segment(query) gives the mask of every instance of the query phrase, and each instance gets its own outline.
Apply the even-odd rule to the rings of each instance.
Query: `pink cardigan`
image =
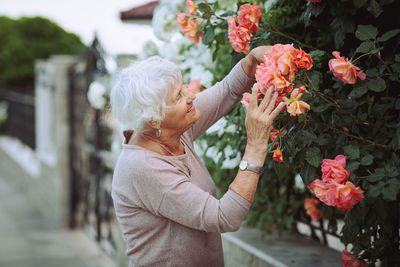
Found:
[[[250,89],[255,80],[245,74],[239,62],[223,80],[212,87],[196,95],[195,106],[201,113],[200,119],[187,131],[182,135],[181,140],[185,148],[185,154],[178,156],[164,156],[135,145],[125,144],[115,167],[112,185],[112,196],[116,213],[127,247],[126,254],[130,257],[129,266],[223,266],[223,259],[221,239],[220,233],[238,230],[250,206],[249,202],[230,189],[219,201],[216,197],[216,188],[206,168],[194,150],[193,141],[220,118],[232,109],[235,104],[241,99],[243,93]]]

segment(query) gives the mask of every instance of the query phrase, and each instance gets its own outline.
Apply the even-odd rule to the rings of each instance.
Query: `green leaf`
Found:
[[[367,85],[369,89],[375,92],[381,92],[385,90],[386,89],[386,85],[385,80],[379,77],[375,78],[377,79],[373,79],[368,82]]]
[[[399,175],[399,169],[397,167],[391,166],[386,166],[385,169],[386,172],[388,177],[395,177]]]
[[[306,159],[309,164],[315,167],[319,167],[321,165],[322,161],[322,157],[321,152],[319,148],[314,147],[309,149],[306,152]]]
[[[374,157],[370,154],[367,155],[361,158],[361,165],[366,166],[368,166],[372,164],[373,162]]]
[[[321,50],[313,50],[309,52],[310,55],[314,61],[318,58],[319,58],[325,55],[325,52]]]
[[[358,145],[352,144],[343,147],[344,151],[344,154],[349,156],[352,159],[358,159],[360,156],[360,150]]]
[[[382,192],[383,193],[383,197],[385,200],[389,200],[393,201],[397,199],[397,196],[400,190],[400,181],[397,179],[393,178],[393,179],[388,180],[385,187]]]
[[[378,41],[383,42],[384,42],[394,37],[395,36],[400,33],[400,29],[395,29],[391,30],[385,33],[380,37],[379,36]]]
[[[367,180],[370,182],[375,182],[380,181],[384,176],[385,178],[385,170],[382,168],[378,168],[374,170],[376,171],[370,175]]]
[[[198,9],[203,13],[212,12],[211,7],[206,3],[203,2],[198,4]]]
[[[376,37],[378,33],[378,32],[377,28],[371,25],[358,25],[357,29],[355,34],[358,39],[362,41],[368,40],[374,40]]]
[[[204,44],[206,45],[211,44],[214,39],[214,28],[212,27],[208,27],[205,31],[204,35],[202,39]]]
[[[300,175],[303,181],[306,186],[310,184],[313,181],[318,178],[318,173],[317,168],[314,167],[309,164],[307,163],[309,162],[305,162],[304,166],[301,170]]]
[[[350,91],[349,97],[352,98],[358,98],[362,96],[366,93],[368,92],[368,87],[364,84],[356,84],[351,92]]]
[[[331,141],[331,136],[329,134],[325,133],[321,135],[320,135],[317,140],[317,143],[322,146],[328,145]]]
[[[357,9],[363,6],[368,1],[366,0],[353,0],[353,3],[354,5]]]
[[[361,43],[357,48],[355,52],[356,53],[366,53],[370,51],[372,47],[372,46],[369,42],[365,41]]]
[[[383,12],[381,7],[380,6],[376,1],[377,0],[370,0],[367,9],[373,16],[377,17]]]
[[[379,196],[382,192],[384,188],[385,184],[383,181],[381,181],[375,185],[370,185],[369,189],[368,194],[369,197],[373,197],[374,198]]]
[[[351,172],[352,172],[358,169],[360,165],[360,162],[356,161],[353,161],[351,162],[346,165],[346,169],[350,171]]]

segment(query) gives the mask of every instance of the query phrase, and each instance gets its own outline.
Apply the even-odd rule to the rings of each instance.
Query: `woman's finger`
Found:
[[[270,118],[271,122],[275,119],[284,108],[286,104],[283,102],[281,102],[272,112],[270,115],[269,120]]]
[[[273,91],[271,86],[267,91],[264,97],[259,106],[260,107],[262,111],[264,111],[270,102],[271,98],[272,91]]]
[[[258,104],[257,102],[259,101],[257,100],[258,94],[258,87],[257,83],[255,83],[252,88],[252,95],[251,93],[249,108],[253,108],[251,109],[257,108]]]
[[[272,97],[272,98],[269,103],[264,112],[264,113],[269,115],[273,109],[275,105],[276,99],[277,101],[278,94],[279,93],[275,92]]]

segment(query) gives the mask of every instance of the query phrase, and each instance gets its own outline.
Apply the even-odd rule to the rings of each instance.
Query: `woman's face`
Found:
[[[170,91],[169,96],[167,100],[167,104],[165,117],[161,123],[161,128],[163,129],[170,130],[179,134],[183,133],[188,129],[199,119],[200,113],[193,104],[193,100],[197,97],[191,92],[180,82],[178,86]]]

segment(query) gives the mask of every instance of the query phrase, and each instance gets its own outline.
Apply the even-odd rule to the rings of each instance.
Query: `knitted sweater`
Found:
[[[212,87],[196,95],[194,104],[201,114],[199,120],[180,137],[185,149],[185,154],[177,156],[164,156],[141,147],[124,143],[114,171],[112,186],[112,196],[117,218],[127,245],[126,253],[129,257],[129,266],[223,266],[222,246],[220,233],[238,230],[251,204],[232,190],[228,190],[219,201],[216,197],[216,187],[203,163],[195,152],[193,141],[220,118],[230,111],[241,98],[243,93],[250,89],[255,80],[246,75],[239,62],[223,80]]]

